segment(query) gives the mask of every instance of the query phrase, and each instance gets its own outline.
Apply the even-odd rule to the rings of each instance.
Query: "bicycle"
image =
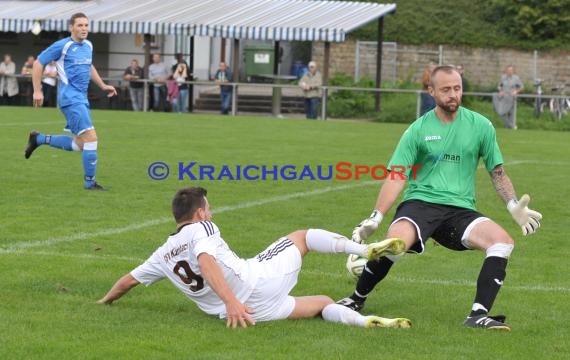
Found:
[[[547,102],[542,100],[542,93],[543,95],[542,84],[543,80],[541,79],[535,79],[535,81],[534,85],[536,88],[536,94],[534,108],[534,113],[535,117],[539,117],[543,113],[545,109],[548,104]]]
[[[551,112],[555,117],[555,119],[560,120],[563,116],[567,114],[567,113],[570,108],[570,98],[566,97],[564,89],[565,89],[566,85],[562,84],[552,88],[552,91],[555,92],[560,91],[560,96],[555,97],[550,99],[549,104],[549,108]]]

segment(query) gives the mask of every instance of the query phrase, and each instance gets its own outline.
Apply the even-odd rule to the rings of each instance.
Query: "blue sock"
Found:
[[[82,158],[85,177],[85,188],[89,188],[95,183],[95,179],[97,159],[97,150],[86,150],[84,149],[82,153]]]
[[[40,133],[40,134],[37,135],[36,140],[37,144],[40,145],[46,144],[46,135]]]
[[[49,135],[39,134],[36,139],[38,144],[47,144],[52,147],[68,151],[72,151],[72,145],[73,139],[71,136],[63,135]]]

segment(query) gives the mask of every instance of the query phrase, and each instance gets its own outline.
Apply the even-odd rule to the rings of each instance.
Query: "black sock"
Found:
[[[367,296],[374,288],[388,273],[394,262],[386,257],[382,257],[377,261],[369,261],[363,271],[362,274],[358,280],[355,292],[349,297],[359,302],[364,302]]]
[[[506,276],[507,259],[494,256],[486,258],[482,266],[477,282],[477,288],[474,303],[480,304],[488,310],[480,309],[472,310],[470,316],[485,314],[490,311],[493,304]]]

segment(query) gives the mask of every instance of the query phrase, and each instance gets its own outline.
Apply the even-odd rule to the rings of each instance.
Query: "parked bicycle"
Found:
[[[549,104],[549,108],[551,112],[557,120],[561,120],[562,117],[567,114],[570,109],[570,99],[565,95],[565,91],[566,85],[562,84],[552,88],[553,93],[560,92],[560,96],[554,97],[550,99]]]

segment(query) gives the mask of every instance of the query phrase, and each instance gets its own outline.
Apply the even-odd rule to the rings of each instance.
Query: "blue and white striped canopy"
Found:
[[[0,32],[28,32],[34,23],[39,20],[42,30],[50,31],[69,31],[68,20],[73,13],[82,12],[90,18],[90,31],[97,33],[110,33],[180,35],[280,41],[318,41],[343,42],[347,33],[396,11],[396,4],[386,4],[351,2],[305,0],[95,0],[91,1],[0,1]]]

